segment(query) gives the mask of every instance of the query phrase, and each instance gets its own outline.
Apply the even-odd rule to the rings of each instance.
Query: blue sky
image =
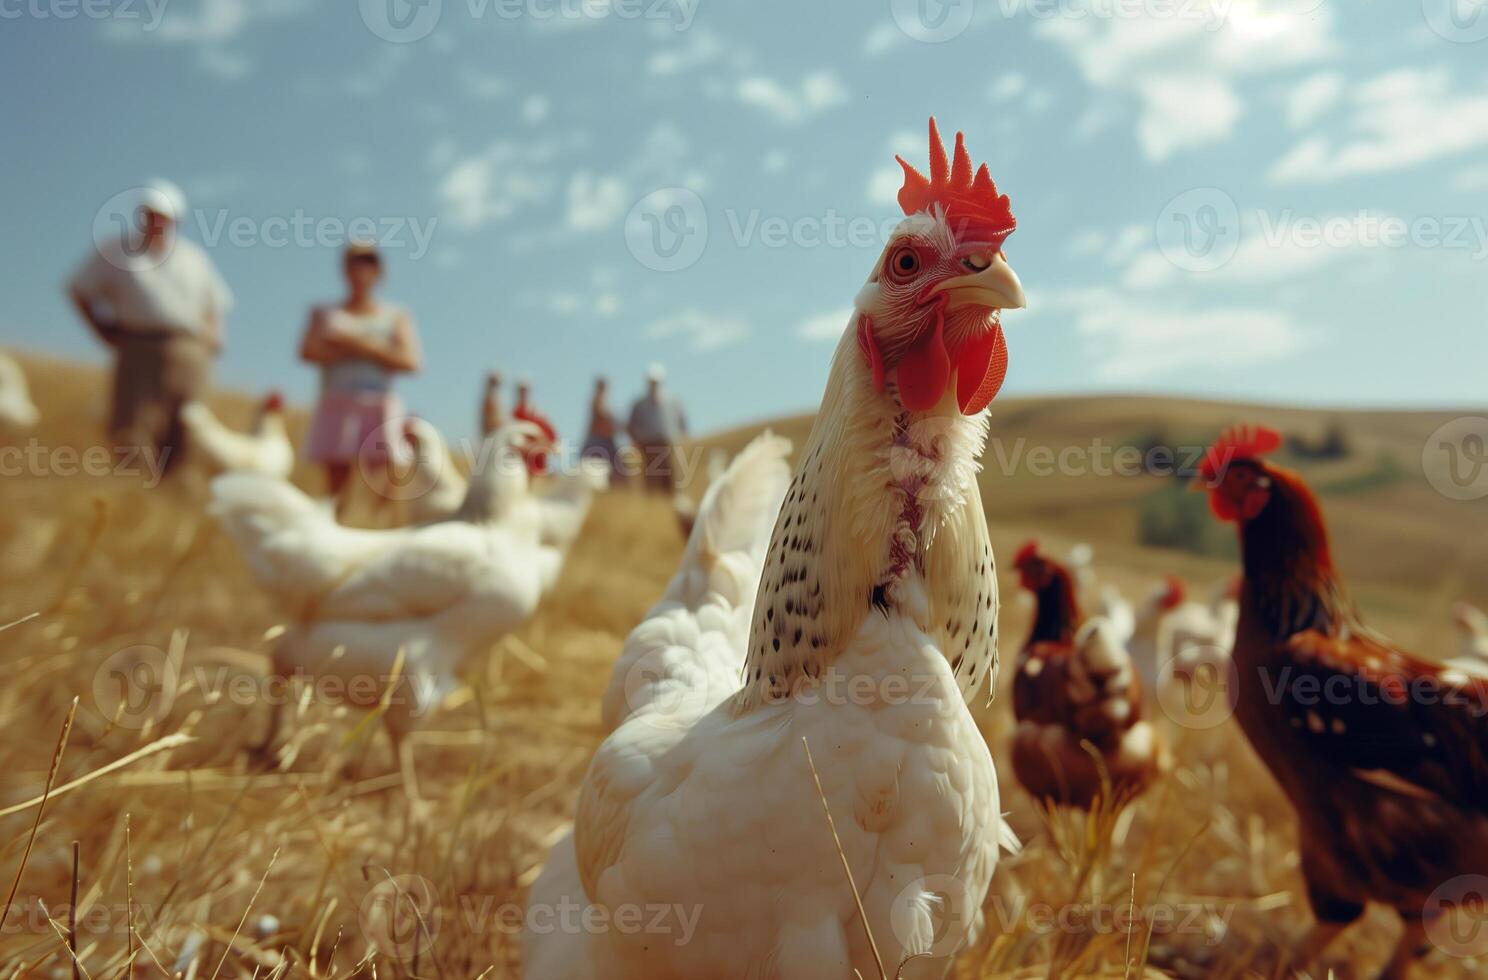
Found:
[[[928,114],[988,163],[1021,223],[1006,249],[1030,294],[1030,311],[1009,314],[1010,392],[1137,391],[1349,404],[1483,404],[1488,340],[1488,4],[1481,0],[862,0],[814,3],[734,0],[216,0],[0,0],[6,235],[0,238],[0,328],[7,343],[69,356],[102,357],[61,299],[60,283],[91,246],[94,222],[116,196],[157,173],[183,185],[193,208],[185,233],[205,245],[238,296],[219,377],[226,384],[313,396],[315,375],[292,357],[308,304],[338,296],[337,236],[356,218],[383,238],[391,266],[386,295],[411,307],[424,333],[427,369],[402,387],[410,406],[460,437],[473,429],[480,374],[491,367],[530,376],[563,430],[576,429],[592,376],[603,369],[628,398],[649,361],[664,361],[700,430],[814,408],[847,311],[896,213],[894,151],[922,163]]]

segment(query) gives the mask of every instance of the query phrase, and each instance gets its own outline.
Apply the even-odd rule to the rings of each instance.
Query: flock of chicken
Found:
[[[999,590],[978,475],[993,401],[1008,365],[1000,312],[1025,305],[1002,246],[1016,223],[984,166],[974,171],[960,134],[949,156],[931,120],[929,176],[904,163],[903,219],[854,302],[811,433],[791,469],[791,445],[768,432],[746,447],[707,488],[675,578],[625,643],[600,708],[606,735],[584,779],[572,830],[554,848],[529,897],[534,905],[696,911],[687,943],[643,929],[528,934],[523,957],[528,977],[946,977],[953,952],[976,941],[999,852],[1020,847],[1004,816],[991,754],[969,708],[980,688],[997,689]],[[1293,954],[1304,964],[1373,900],[1397,910],[1407,927],[1387,974],[1402,977],[1420,952],[1434,890],[1454,876],[1488,870],[1488,616],[1462,605],[1453,612],[1465,638],[1459,656],[1433,664],[1405,653],[1363,624],[1332,562],[1319,503],[1299,476],[1267,460],[1281,440],[1266,429],[1234,429],[1210,449],[1198,478],[1217,518],[1238,524],[1244,567],[1202,604],[1170,578],[1136,608],[1094,577],[1088,548],[1059,561],[1030,541],[1011,563],[1033,602],[1033,624],[1014,665],[1012,766],[1022,785],[1046,804],[1086,808],[1123,803],[1152,783],[1167,763],[1169,727],[1147,701],[1154,689],[1171,717],[1191,684],[1220,682],[1242,729],[1297,811],[1304,873],[1317,924]],[[446,691],[458,666],[528,619],[556,578],[604,474],[580,471],[537,493],[519,456],[528,432],[517,422],[492,435],[467,483],[432,426],[412,421],[407,433],[429,486],[409,527],[353,530],[285,480],[294,460],[277,397],[269,396],[250,434],[226,430],[200,405],[184,415],[195,446],[227,472],[213,482],[210,508],[289,619],[273,655],[283,673],[395,676],[405,697],[374,696],[415,796],[405,734]],[[1301,679],[1344,696],[1304,699]]]

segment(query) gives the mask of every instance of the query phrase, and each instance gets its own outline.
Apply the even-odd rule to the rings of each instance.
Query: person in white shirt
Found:
[[[68,293],[79,314],[98,337],[115,351],[116,361],[109,432],[118,447],[153,447],[161,453],[162,470],[167,471],[180,464],[186,445],[178,412],[181,405],[202,395],[210,380],[212,358],[223,349],[224,319],[232,305],[232,295],[202,248],[178,234],[178,223],[186,211],[184,195],[170,182],[154,181],[140,190],[135,212],[136,228],[121,228],[118,238],[100,243],[69,280]]]
[[[677,445],[687,434],[686,421],[680,406],[663,388],[665,373],[661,365],[652,365],[648,372],[647,393],[633,403],[627,428],[631,442],[643,457],[643,486],[648,490],[672,494],[676,488],[674,457]]]

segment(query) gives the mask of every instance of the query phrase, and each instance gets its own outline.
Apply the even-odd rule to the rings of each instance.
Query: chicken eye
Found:
[[[903,282],[908,280],[918,273],[920,266],[919,256],[913,248],[902,246],[894,251],[891,255],[888,262],[888,271],[892,279]]]

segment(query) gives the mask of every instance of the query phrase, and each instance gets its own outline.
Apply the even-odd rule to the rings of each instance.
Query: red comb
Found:
[[[963,133],[957,132],[953,161],[948,159],[935,119],[931,116],[929,125],[930,177],[926,177],[901,157],[895,157],[904,170],[904,183],[898,195],[898,200],[906,215],[931,211],[938,204],[960,240],[1000,244],[1017,227],[1007,195],[999,195],[986,165],[982,164],[973,177],[971,159],[965,147]]]
[[[1165,591],[1161,603],[1162,608],[1166,610],[1174,609],[1182,603],[1186,596],[1186,588],[1182,581],[1175,576],[1169,575],[1164,579]]]
[[[281,392],[277,390],[270,390],[263,401],[263,409],[269,411],[277,411],[283,409],[284,400]]]
[[[1014,562],[1015,567],[1021,566],[1027,562],[1032,560],[1038,557],[1038,544],[1036,540],[1030,540],[1023,544],[1015,555]]]
[[[1276,451],[1282,444],[1282,436],[1268,427],[1239,425],[1228,430],[1208,449],[1201,467],[1200,475],[1206,483],[1213,483],[1230,464],[1242,460],[1252,460]]]

